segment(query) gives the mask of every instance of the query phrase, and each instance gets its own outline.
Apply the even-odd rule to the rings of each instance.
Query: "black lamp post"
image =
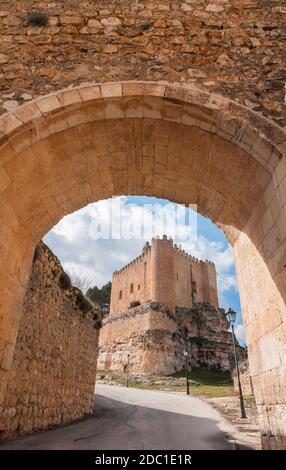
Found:
[[[184,350],[183,353],[185,361],[185,366],[186,382],[186,394],[189,395],[190,393],[189,387],[188,370],[188,351],[186,350]]]
[[[229,322],[231,327],[232,333],[232,338],[234,351],[235,363],[237,374],[238,383],[239,391],[240,406],[241,414],[241,418],[246,418],[246,414],[244,404],[244,402],[242,390],[240,379],[240,375],[237,357],[236,347],[234,331],[234,325],[236,318],[236,312],[230,308],[226,314],[227,319]]]
[[[126,387],[129,387],[129,369],[130,357],[130,353],[127,353],[127,364],[125,365],[126,375]]]

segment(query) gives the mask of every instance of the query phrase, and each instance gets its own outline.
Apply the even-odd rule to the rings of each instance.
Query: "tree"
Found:
[[[76,287],[81,290],[85,295],[90,288],[91,284],[88,278],[87,279],[83,273],[69,272],[67,272],[67,273],[70,278],[72,285]]]
[[[111,288],[112,283],[108,281],[108,283],[99,288],[96,286],[93,287],[88,289],[86,294],[89,299],[94,303],[101,304],[105,303],[110,304]]]

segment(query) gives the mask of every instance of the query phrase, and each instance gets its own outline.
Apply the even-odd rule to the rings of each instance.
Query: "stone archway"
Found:
[[[234,246],[243,312],[249,346],[250,367],[261,420],[261,429],[265,447],[272,445],[281,448],[286,446],[285,409],[286,369],[285,365],[286,323],[285,301],[286,231],[286,193],[285,134],[277,125],[244,107],[220,96],[207,93],[187,86],[148,82],[121,82],[85,85],[51,94],[19,107],[15,111],[0,117],[0,189],[1,193],[0,218],[0,292],[1,298],[0,339],[1,395],[5,393],[7,374],[11,366],[20,318],[21,306],[35,245],[50,228],[63,216],[89,203],[115,195],[126,194],[149,195],[167,198],[178,203],[197,203],[199,212],[209,217],[222,228]]]

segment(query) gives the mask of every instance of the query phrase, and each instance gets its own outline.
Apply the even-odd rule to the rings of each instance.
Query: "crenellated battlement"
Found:
[[[119,270],[114,271],[113,276],[116,276],[129,269],[131,269],[138,263],[142,262],[146,257],[150,255],[151,251],[151,247],[149,243],[147,242],[144,246],[140,255],[135,258],[124,266]]]
[[[115,276],[129,269],[133,268],[136,264],[141,262],[146,257],[150,255],[152,248],[161,244],[167,242],[175,253],[188,259],[193,263],[204,264],[208,264],[214,266],[213,262],[209,260],[202,260],[197,258],[193,256],[183,249],[182,249],[181,245],[174,244],[172,238],[165,235],[162,237],[155,237],[151,239],[151,242],[147,242],[144,246],[140,255],[139,255],[120,269],[113,272],[114,277]]]

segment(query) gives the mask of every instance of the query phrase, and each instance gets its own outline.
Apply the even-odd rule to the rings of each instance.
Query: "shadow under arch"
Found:
[[[252,375],[258,376],[256,389],[261,386],[261,374],[282,367],[281,358],[282,324],[285,329],[285,277],[286,255],[285,236],[286,228],[285,132],[277,125],[256,113],[224,97],[199,90],[190,86],[158,82],[117,82],[83,85],[41,97],[0,117],[0,256],[1,260],[0,273],[1,314],[0,319],[0,371],[3,396],[7,374],[11,366],[21,313],[21,304],[31,264],[34,246],[52,226],[65,215],[95,201],[122,194],[150,195],[168,199],[178,203],[197,204],[199,213],[210,218],[222,228],[235,249],[240,292],[250,351]],[[267,358],[270,343],[274,346],[271,365]],[[272,332],[280,327],[280,340]]]

